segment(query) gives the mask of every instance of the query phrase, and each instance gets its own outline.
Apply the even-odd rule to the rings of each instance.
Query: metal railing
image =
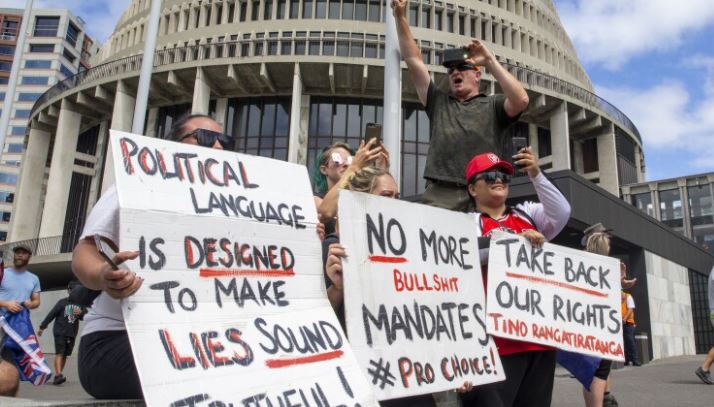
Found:
[[[49,255],[55,255],[63,253],[71,253],[73,248],[68,245],[62,245],[63,237],[61,236],[52,236],[54,237],[37,238],[15,241],[0,245],[0,254],[5,261],[6,264],[12,264],[12,259],[13,249],[18,246],[28,246],[32,251],[33,257]]]
[[[350,49],[350,57],[354,57],[352,47],[361,47],[357,58],[382,59],[384,43],[383,38],[369,39],[360,33],[358,38],[323,37],[281,37],[241,39],[227,42],[209,42],[155,51],[153,62],[154,68],[193,61],[232,59],[250,57],[258,57],[267,58],[287,55],[314,56],[339,56],[339,46],[347,42]],[[532,88],[540,88],[567,96],[582,103],[587,106],[601,111],[630,132],[641,142],[639,131],[629,118],[612,104],[588,90],[556,77],[524,67],[502,62],[503,66],[522,82]],[[32,109],[31,116],[35,115],[40,107],[64,93],[88,83],[132,72],[139,73],[142,61],[142,55],[138,54],[102,64],[69,77],[50,88],[37,100]],[[442,52],[442,48],[426,47],[421,48],[435,54]],[[438,60],[430,55],[429,62]],[[332,50],[329,54],[322,53],[326,49]],[[323,45],[332,43],[328,48]],[[289,54],[284,52],[287,46]],[[313,53],[314,48],[319,52]]]

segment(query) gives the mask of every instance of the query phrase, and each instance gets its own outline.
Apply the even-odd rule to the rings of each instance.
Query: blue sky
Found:
[[[714,151],[714,47],[710,39],[714,38],[714,7],[711,0],[554,0],[562,21],[595,87],[596,93],[615,105],[631,118],[640,131],[644,142],[648,180],[653,180],[714,171],[714,160],[710,152]],[[117,20],[129,4],[130,0],[35,0],[34,8],[67,7],[85,20],[89,34],[100,41],[106,40],[113,30]],[[24,8],[25,0],[3,0],[3,6]]]

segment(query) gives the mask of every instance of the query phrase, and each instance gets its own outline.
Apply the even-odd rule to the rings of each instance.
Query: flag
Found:
[[[40,348],[39,343],[31,323],[28,309],[23,309],[21,312],[0,316],[0,326],[6,333],[3,349],[7,349],[11,350],[14,362],[19,371],[21,380],[30,382],[37,386],[43,384],[49,380],[52,374],[51,370]]]
[[[590,391],[590,387],[595,374],[601,362],[601,358],[577,353],[560,350],[556,352],[556,362],[565,368],[583,385],[586,390]]]

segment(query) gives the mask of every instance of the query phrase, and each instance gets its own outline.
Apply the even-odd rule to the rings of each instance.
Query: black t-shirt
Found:
[[[40,324],[40,329],[45,329],[54,318],[53,335],[56,336],[76,337],[79,329],[79,321],[83,316],[86,310],[82,307],[69,303],[68,298],[64,298],[59,300]],[[74,313],[75,308],[81,310],[78,315]]]
[[[464,170],[467,164],[475,155],[488,152],[493,152],[505,159],[504,152],[510,151],[507,147],[506,131],[510,125],[517,121],[518,117],[510,118],[504,108],[505,97],[502,93],[490,96],[481,94],[465,101],[461,102],[449,94],[437,88],[434,83],[430,81],[427,97],[426,112],[430,120],[430,131],[431,137],[424,175],[427,179],[437,180],[466,185]]]
[[[325,235],[327,235],[335,233],[336,227],[336,221],[333,219],[323,223],[325,226]],[[326,194],[325,192],[316,192],[312,195],[319,198],[324,199],[324,198]]]

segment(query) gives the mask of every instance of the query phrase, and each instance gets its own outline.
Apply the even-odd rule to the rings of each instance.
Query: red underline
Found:
[[[317,354],[292,358],[268,359],[265,363],[270,368],[279,368],[312,363],[334,359],[341,357],[344,351],[338,350],[333,351]]]
[[[216,269],[202,268],[199,272],[200,277],[211,277],[234,276],[270,277],[290,277],[295,275],[293,268],[288,270],[270,269],[261,270],[255,269]]]
[[[551,280],[539,277],[533,276],[522,275],[510,272],[506,272],[506,275],[513,278],[526,280],[528,281],[542,283],[577,291],[588,294],[593,296],[606,298],[609,294],[597,291],[576,286],[572,284],[556,281]]]
[[[368,258],[371,262],[380,263],[406,263],[407,259],[403,257],[389,256],[369,256],[369,258]]]

